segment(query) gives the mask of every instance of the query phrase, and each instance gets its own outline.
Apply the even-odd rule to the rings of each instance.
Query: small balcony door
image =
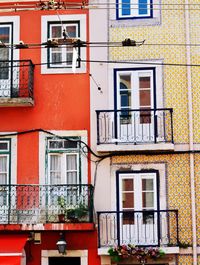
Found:
[[[117,109],[122,111],[117,112],[117,134],[116,138],[121,142],[126,142],[128,143],[133,142],[137,143],[148,142],[154,142],[154,112],[149,110],[154,108],[154,89],[153,78],[154,72],[152,68],[151,69],[141,70],[131,70],[133,71],[121,70],[117,71]]]
[[[6,47],[0,49],[0,75],[0,97],[10,97],[11,95],[11,74],[13,74],[11,71],[11,67],[12,67],[11,63],[12,57],[12,50],[10,46],[11,44],[12,46],[12,24],[8,24],[2,23],[4,24],[0,24],[0,40],[2,43],[2,45],[6,44]]]
[[[158,228],[157,213],[153,211],[158,209],[158,199],[157,188],[156,173],[144,173],[141,172],[137,173],[123,173],[119,174],[119,200],[118,205],[119,209],[120,231],[120,244],[129,243],[136,245],[158,245]]]
[[[63,205],[68,208],[72,208],[76,206],[78,202],[80,193],[79,184],[81,184],[80,168],[81,164],[80,162],[79,145],[77,141],[71,142],[67,140],[59,139],[48,139],[47,154],[47,169],[48,175],[46,183],[48,188],[47,189],[48,195],[45,202],[44,201],[45,205],[48,205],[48,215],[51,215],[52,212],[60,211],[60,206],[59,202],[61,198]]]
[[[9,192],[9,187],[8,189],[9,179],[9,142],[7,141],[0,141],[0,210],[1,222],[7,222],[8,215],[9,203],[11,203],[11,201],[9,201],[9,196],[8,198]]]

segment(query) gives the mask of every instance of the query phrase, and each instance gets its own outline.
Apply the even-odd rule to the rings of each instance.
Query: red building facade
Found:
[[[97,255],[97,233],[94,225],[93,210],[93,187],[91,183],[90,164],[89,155],[87,149],[90,143],[90,105],[89,82],[89,65],[81,61],[89,58],[89,49],[81,46],[79,41],[88,41],[89,18],[87,9],[77,1],[58,2],[24,1],[22,3],[2,3],[0,7],[2,11],[0,18],[0,38],[1,42],[0,59],[0,115],[1,119],[0,128],[0,236],[1,243],[0,252],[0,264],[40,265],[75,264],[80,265],[99,264],[99,259]],[[67,243],[67,251],[65,255],[59,254],[56,244],[62,235]],[[58,216],[64,213],[64,220],[60,221]]]

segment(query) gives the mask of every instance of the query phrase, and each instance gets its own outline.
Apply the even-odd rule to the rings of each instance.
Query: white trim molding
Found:
[[[81,265],[88,265],[88,250],[67,250],[67,251],[66,255],[61,254],[56,250],[42,250],[41,253],[41,265],[49,265],[49,257],[80,257]]]
[[[54,137],[50,134],[42,132],[41,132],[39,134],[39,175],[40,177],[39,182],[42,186],[43,185],[48,183],[48,178],[46,168],[46,163],[47,163],[46,159],[46,155],[47,141],[46,142],[47,137]],[[88,143],[88,139],[87,132],[86,130],[73,130],[75,131],[69,130],[62,130],[56,131],[52,130],[48,132],[50,132],[56,135],[68,137],[80,137],[82,142]],[[88,162],[86,157],[81,154],[81,171],[82,183],[87,184],[88,182]]]
[[[54,22],[67,21],[65,22],[79,21],[80,23],[80,37],[79,37],[81,41],[86,41],[86,15],[84,14],[75,14],[71,15],[61,15],[60,14],[59,19],[57,15],[50,15],[42,16],[41,19],[41,39],[42,43],[43,43],[47,42],[48,36],[48,23],[50,22]],[[41,49],[41,64],[42,62],[41,69],[41,74],[62,74],[64,73],[73,74],[72,67],[68,68],[65,67],[61,68],[48,68],[47,62],[48,58],[48,49]],[[76,68],[76,73],[86,73],[86,64],[82,63],[81,62],[80,68]],[[86,48],[84,48],[86,47],[80,48],[81,59],[86,61]]]
[[[13,23],[13,42],[14,44],[18,44],[20,39],[19,40],[20,36],[20,17],[18,16],[1,16],[0,19],[0,23]],[[13,49],[13,60],[19,60],[19,49]]]

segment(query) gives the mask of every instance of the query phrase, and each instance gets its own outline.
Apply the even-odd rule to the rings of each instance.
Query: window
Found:
[[[118,111],[117,114],[118,116],[116,120],[117,122],[117,128],[118,134],[116,138],[118,139],[120,135],[120,141],[125,142],[131,141],[136,142],[150,142],[154,141],[155,136],[154,131],[155,126],[153,109],[156,109],[155,92],[155,68],[138,68],[134,69],[114,69],[115,81],[115,107]]]
[[[10,155],[10,140],[1,140],[0,143],[0,184],[1,186],[8,185],[10,180],[9,179],[9,173]],[[6,187],[2,187],[0,190],[0,206],[5,205],[7,200],[7,191]]]
[[[8,140],[2,140],[4,141],[0,141],[0,185],[3,185],[8,184],[9,178],[9,164],[10,146],[10,141]]]
[[[118,19],[123,18],[149,18],[153,16],[153,9],[152,0],[117,0],[117,17]]]
[[[119,206],[121,210],[130,211],[136,211],[155,210],[157,207],[156,177],[156,173],[149,173],[137,172],[139,173],[120,174],[119,191],[120,195],[118,196],[120,197]]]
[[[6,47],[5,48],[1,47],[0,50],[0,98],[3,97],[10,97],[11,95],[11,89],[14,93],[15,88],[14,84],[11,83],[11,79],[15,80],[18,78],[16,74],[16,71],[12,71],[13,64],[13,60],[18,60],[19,58],[19,50],[17,49],[10,49]],[[3,16],[1,17],[0,18],[0,40],[3,44],[7,45],[11,45],[14,43],[19,43],[19,17],[17,16],[11,17]],[[15,34],[12,33],[14,32]]]
[[[10,74],[9,67],[9,62],[7,61],[11,60],[11,49],[5,48],[1,48],[0,51],[0,61],[1,59],[0,65],[1,69],[0,74],[0,81],[9,79],[9,72]],[[8,45],[12,44],[12,25],[11,23],[9,24],[0,24],[0,40],[3,44]]]
[[[48,39],[59,39],[59,42],[63,37],[63,32],[65,32],[68,38],[78,38],[82,41],[86,41],[86,15],[82,14],[76,14],[72,15],[59,15],[59,17],[56,15],[52,15],[42,16],[42,29],[41,38],[43,43],[47,42]],[[50,48],[42,49],[41,54],[42,65],[41,69],[41,73],[44,74],[67,73],[73,73],[72,70],[73,52],[73,48],[67,45],[61,45],[54,48]],[[86,67],[84,63],[77,62],[76,67],[76,73],[86,73]],[[86,49],[87,48],[83,47],[78,49],[78,53],[82,60],[86,60]]]
[[[71,141],[58,139],[57,140],[53,139],[48,139],[48,175],[49,183],[50,185],[69,184],[80,184],[81,180],[80,172],[79,168],[81,167],[80,154],[80,147],[78,141],[77,143],[78,138],[69,138],[74,140]]]
[[[62,39],[63,37],[63,32],[65,32],[68,38],[79,38],[80,36],[80,22],[78,21],[69,21],[67,22],[58,23],[56,22],[49,22],[48,25],[48,33],[49,31],[48,39]],[[73,49],[72,47],[65,45],[54,48],[49,48],[48,51],[48,67],[55,67],[53,68],[60,67],[72,67]],[[76,67],[80,67],[80,62],[79,64],[78,63]]]
[[[157,210],[159,210],[159,196],[157,184],[157,172],[144,172],[136,171],[138,172],[123,173],[119,173],[118,186],[118,208],[120,212],[120,223],[121,239],[123,243],[128,241],[132,244],[140,245],[157,244],[158,236],[157,232],[158,216]]]

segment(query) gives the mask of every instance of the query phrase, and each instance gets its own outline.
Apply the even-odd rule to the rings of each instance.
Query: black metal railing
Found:
[[[93,222],[93,186],[81,184],[82,185],[0,185],[0,224],[32,224],[43,223],[66,222]],[[64,215],[64,219],[59,220],[59,215]]]
[[[138,109],[104,110],[97,110],[97,144],[124,144],[130,143],[134,144],[155,143],[173,143],[173,121],[172,119],[173,109],[169,108],[163,109]]]
[[[34,66],[31,60],[18,60],[6,61],[0,60],[0,98],[32,98],[33,100],[33,86],[34,70]]]
[[[128,244],[132,244],[138,246],[174,246],[178,245],[179,241],[178,222],[178,210],[146,210],[144,211],[119,211],[101,212],[97,212],[98,224],[98,233],[99,247],[107,247],[115,245]]]

